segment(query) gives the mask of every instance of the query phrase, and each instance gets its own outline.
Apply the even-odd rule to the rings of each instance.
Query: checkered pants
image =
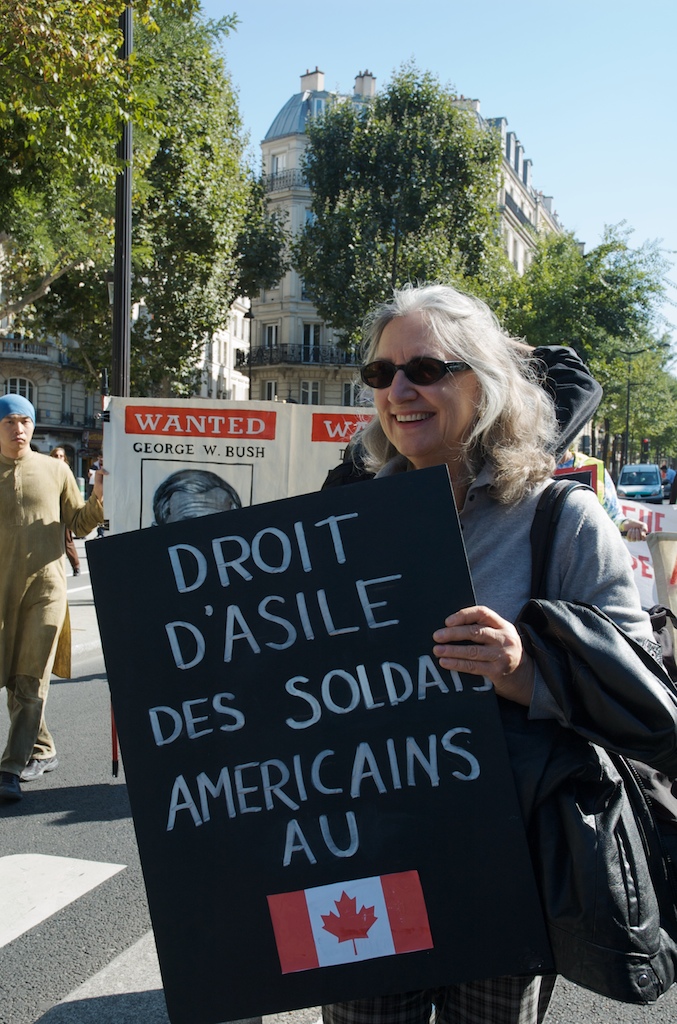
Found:
[[[439,989],[366,999],[324,1006],[322,1015],[324,1024],[426,1024],[430,1021],[434,1024],[540,1024],[545,1017],[556,979],[556,974],[541,976],[510,976],[454,985]]]

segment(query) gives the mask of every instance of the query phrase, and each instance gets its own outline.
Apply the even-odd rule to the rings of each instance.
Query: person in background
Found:
[[[80,573],[80,562],[73,535],[71,529],[65,528],[65,548],[66,556],[71,566],[73,572],[73,576],[78,576]],[[68,462],[65,451],[62,447],[56,447],[50,451],[50,457],[59,459],[63,461],[68,465]]]
[[[439,465],[448,466],[477,602],[474,606],[451,611],[443,623],[431,624],[431,652],[443,669],[487,678],[494,686],[502,716],[520,714],[526,742],[531,719],[560,720],[559,712],[514,623],[531,595],[531,527],[539,497],[552,480],[560,441],[554,405],[523,346],[505,334],[485,303],[445,285],[432,285],[395,290],[392,300],[378,307],[366,322],[366,360],[360,371],[363,382],[372,391],[377,414],[359,434],[367,470],[379,478]],[[593,493],[584,488],[570,493],[557,526],[546,581],[546,599],[585,602],[599,607],[648,651],[655,648],[649,618],[642,609],[624,543]],[[436,989],[362,999],[323,1006],[324,1024],[428,1024],[432,1017],[439,1024],[536,1024],[544,1019],[556,976],[519,975],[458,983]],[[430,555],[444,538],[430,538]]]
[[[670,490],[669,499],[670,504],[677,504],[677,474],[672,482]]]
[[[661,478],[664,486],[664,497],[669,496],[671,492],[673,484],[677,475],[676,471],[672,468],[668,467],[667,463],[663,463],[660,467]]]
[[[612,479],[603,462],[580,451],[574,452],[573,448],[569,446],[558,463],[558,469],[570,468],[575,469],[587,466],[595,466],[597,470],[597,495],[604,509],[623,535],[627,537],[628,541],[638,541],[645,540],[647,535],[647,528],[645,523],[639,520],[625,516],[620,507],[615,486]]]
[[[31,441],[35,427],[35,409],[23,396],[11,394],[0,397],[0,686],[6,688],[10,724],[6,747],[0,760],[0,799],[13,802],[22,798],[20,780],[29,781],[58,766],[55,744],[45,722],[44,711],[60,638],[68,622],[67,593],[64,559],[66,527],[77,535],[86,536],[103,518],[103,470],[96,473],[92,494],[85,504],[73,475],[64,461],[31,450]],[[67,666],[60,667],[59,675],[70,675],[70,650],[67,651]]]

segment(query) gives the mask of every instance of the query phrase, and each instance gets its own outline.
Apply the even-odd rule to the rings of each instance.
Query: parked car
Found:
[[[617,484],[618,497],[648,503],[662,504],[663,498],[663,483],[661,478],[659,466],[655,464],[627,464],[621,470]]]

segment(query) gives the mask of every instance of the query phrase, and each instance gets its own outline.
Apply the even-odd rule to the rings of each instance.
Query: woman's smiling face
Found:
[[[389,387],[374,391],[374,403],[384,432],[396,449],[418,469],[444,463],[451,466],[461,458],[461,447],[473,423],[480,395],[479,383],[471,369],[452,374],[448,373],[437,383],[425,386],[412,384],[402,371],[398,371]],[[380,337],[376,357],[401,365],[415,357],[430,356],[444,360],[460,357],[449,355],[432,335],[421,313],[415,312],[394,319],[387,324]]]

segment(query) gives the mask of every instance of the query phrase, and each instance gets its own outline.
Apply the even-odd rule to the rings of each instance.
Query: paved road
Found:
[[[168,1022],[122,767],[116,779],[111,774],[110,705],[85,559],[81,577],[69,579],[69,599],[73,625],[74,679],[52,681],[48,720],[57,740],[60,762],[58,770],[24,786],[25,798],[18,804],[0,804],[0,1024],[164,1024]],[[673,1024],[677,1018],[677,993],[673,990],[655,1007],[639,1008],[611,1002],[559,980],[547,1019],[548,1024]],[[263,1024],[315,1024],[319,1017],[318,1007],[266,1017]],[[0,744],[4,744],[8,719],[4,707],[0,708]]]

